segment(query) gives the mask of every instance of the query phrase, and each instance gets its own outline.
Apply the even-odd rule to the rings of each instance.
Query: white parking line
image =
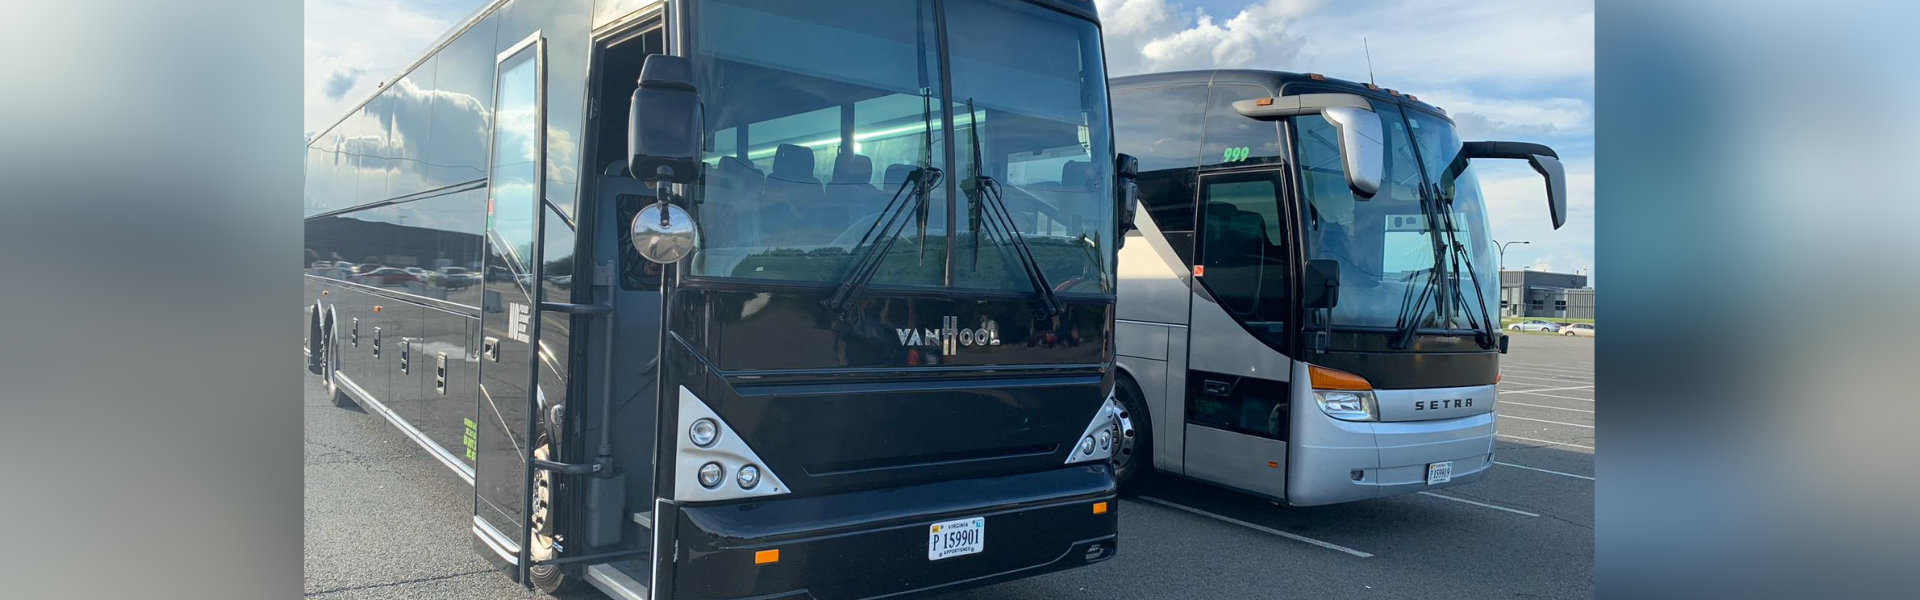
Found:
[[[1576,409],[1543,405],[1531,404],[1509,401],[1500,401],[1499,404],[1505,406],[1518,406],[1535,408],[1550,409],[1590,414],[1594,414],[1596,411],[1590,410]]]
[[[1420,490],[1419,494],[1463,503],[1522,515],[1532,517],[1539,517],[1540,515],[1535,513],[1484,503],[1464,499]]]
[[[1592,369],[1572,369],[1561,367],[1522,363],[1512,363],[1502,362],[1502,366],[1509,366],[1532,369],[1552,371],[1562,371],[1572,373],[1578,373],[1590,375],[1594,372]]]
[[[1551,388],[1538,388],[1523,390],[1502,390],[1498,393],[1534,393],[1550,391],[1576,390],[1593,388],[1595,386],[1590,384],[1586,385]]]
[[[1157,498],[1140,496],[1137,500],[1214,519],[1282,537],[1345,553],[1362,558],[1370,558],[1374,554],[1331,543],[1274,529]]]
[[[1542,377],[1523,375],[1517,375],[1507,374],[1503,372],[1501,376],[1502,380],[1520,379],[1524,379],[1553,382],[1558,383],[1565,383],[1575,381],[1575,378]]]
[[[1587,425],[1565,422],[1515,416],[1511,415],[1501,414],[1500,417],[1546,423],[1560,425],[1572,426],[1585,428],[1594,429],[1594,425]]]
[[[1510,463],[1499,461],[1493,461],[1494,464],[1552,474],[1562,476],[1587,480],[1594,481],[1594,477],[1575,474]]]
[[[1552,394],[1541,393],[1533,390],[1516,390],[1512,393],[1526,393],[1545,397],[1590,402],[1595,402],[1594,398],[1581,398]]]
[[[1595,378],[1591,376],[1521,368],[1506,366],[1502,366],[1499,372],[1506,373],[1519,373],[1525,375],[1533,375],[1537,376],[1541,375],[1566,379],[1591,381]]]
[[[1537,442],[1546,444],[1571,447],[1594,450],[1593,446],[1575,444],[1517,436],[1505,434],[1497,434],[1497,437],[1533,442]]]

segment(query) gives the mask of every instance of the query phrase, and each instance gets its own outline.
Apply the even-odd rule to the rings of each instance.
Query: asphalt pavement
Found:
[[[1121,536],[1119,556],[1095,566],[934,597],[947,600],[1074,598],[1128,599],[1299,598],[1586,598],[1593,594],[1594,338],[1513,335],[1511,353],[1502,359],[1496,466],[1489,476],[1475,483],[1399,497],[1323,507],[1292,508],[1192,481],[1162,478],[1120,505]],[[383,419],[333,405],[314,377],[308,376],[306,407],[305,593],[309,598],[537,598],[494,570],[470,548],[471,489]],[[599,593],[587,589],[566,599],[599,599]]]

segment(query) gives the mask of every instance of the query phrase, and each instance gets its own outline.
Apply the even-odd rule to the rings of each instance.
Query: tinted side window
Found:
[[[496,55],[494,47],[496,19],[488,18],[467,31],[438,54],[432,98],[432,136],[427,145],[426,156],[428,187],[435,188],[484,178],[490,128],[489,120]]]
[[[1268,91],[1260,87],[1243,85],[1217,85],[1212,87],[1205,124],[1204,145],[1200,152],[1200,164],[1204,167],[1239,166],[1280,162],[1282,153],[1277,121],[1261,121],[1242,116],[1232,108],[1232,102],[1272,96]]]
[[[1198,156],[1201,127],[1202,109],[1207,99],[1207,88],[1202,85],[1116,89],[1112,96],[1117,151],[1135,156],[1139,161],[1139,168],[1142,173],[1160,170],[1193,167]]]
[[[1281,173],[1274,171],[1208,176],[1203,181],[1202,201],[1203,227],[1200,260],[1205,269],[1203,275],[1197,278],[1229,312],[1242,321],[1270,324],[1283,322],[1289,310],[1288,271],[1290,263],[1285,242],[1285,224],[1279,212]]]
[[[417,193],[432,188],[428,185],[425,160],[431,133],[431,105],[438,59],[429,59],[397,82],[389,86],[373,101],[390,120],[389,135],[389,153],[390,171],[387,194],[390,198]]]
[[[1201,128],[1208,91],[1205,85],[1117,89],[1113,94],[1115,134],[1118,151],[1134,155],[1140,162],[1139,184],[1142,206],[1186,264],[1192,264],[1192,233],[1194,229],[1194,174],[1199,154]]]

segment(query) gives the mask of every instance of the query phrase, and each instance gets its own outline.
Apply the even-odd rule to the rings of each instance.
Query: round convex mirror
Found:
[[[655,263],[675,263],[690,254],[698,245],[698,231],[693,219],[687,211],[675,205],[663,202],[658,202],[639,211],[634,218],[631,225],[630,241],[641,256]]]

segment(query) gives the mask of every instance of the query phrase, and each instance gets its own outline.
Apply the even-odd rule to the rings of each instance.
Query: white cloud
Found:
[[[365,99],[385,79],[395,77],[408,63],[424,54],[430,44],[452,27],[457,16],[446,16],[416,3],[399,0],[312,0],[305,4],[305,99],[304,122],[306,132],[315,133],[330,126],[355,104]]]

